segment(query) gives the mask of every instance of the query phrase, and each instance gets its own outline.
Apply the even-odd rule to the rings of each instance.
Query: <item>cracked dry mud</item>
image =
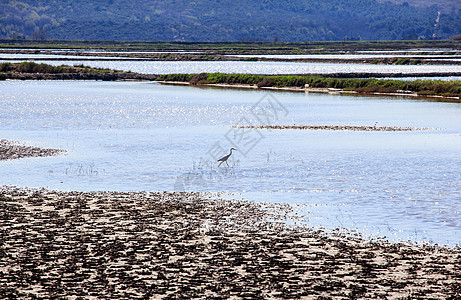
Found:
[[[241,298],[297,298],[320,299],[324,297],[338,299],[361,298],[390,298],[459,299],[461,295],[461,250],[432,246],[419,246],[364,240],[302,227],[288,227],[281,221],[292,212],[288,204],[259,204],[243,201],[227,200],[201,193],[169,192],[61,192],[3,187],[0,192],[0,296],[13,298],[56,297],[79,298],[228,298],[234,296]]]

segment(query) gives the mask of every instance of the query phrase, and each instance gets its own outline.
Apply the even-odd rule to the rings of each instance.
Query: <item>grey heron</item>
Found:
[[[228,162],[227,164],[227,161],[231,155],[233,150],[236,151],[238,151],[234,148],[231,148],[230,151],[231,152],[227,155],[217,160],[221,162],[218,166],[218,167],[224,162],[226,162],[226,164],[229,168]]]

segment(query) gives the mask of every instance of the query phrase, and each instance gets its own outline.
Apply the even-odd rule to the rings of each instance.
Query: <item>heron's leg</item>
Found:
[[[218,166],[219,168],[220,166],[223,162],[222,160],[221,162]]]
[[[228,162],[227,164],[227,159],[226,161],[226,164],[229,168]]]

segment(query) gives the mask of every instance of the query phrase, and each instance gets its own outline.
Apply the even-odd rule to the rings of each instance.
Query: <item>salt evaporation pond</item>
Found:
[[[62,65],[84,65],[97,68],[106,68],[148,74],[198,73],[205,72],[239,73],[254,74],[304,74],[308,73],[319,74],[344,73],[401,73],[405,74],[418,73],[450,73],[457,72],[461,73],[461,65],[384,65],[362,64],[326,63],[275,62],[265,62],[227,61],[142,61],[135,60],[131,61],[106,61],[102,60],[90,61],[81,60],[45,61],[35,60],[36,63],[44,63],[57,66]],[[0,60],[0,62],[6,62],[9,60]]]
[[[232,197],[256,201],[286,202],[296,204],[310,226],[339,227],[353,229],[366,234],[384,236],[391,240],[431,241],[440,244],[459,245],[461,241],[461,119],[461,104],[433,102],[400,98],[347,96],[249,90],[233,90],[162,85],[148,82],[0,81],[0,138],[23,141],[30,145],[67,149],[67,154],[55,157],[0,161],[0,184],[30,187],[47,187],[51,189],[89,191],[98,190],[137,191],[179,190],[232,192]],[[428,131],[386,132],[264,130],[240,133],[231,125],[268,122],[251,114],[252,108],[270,108],[269,100],[282,105],[270,122],[274,124],[395,126],[436,128]],[[216,155],[227,154],[229,148],[236,145],[242,150],[231,157],[230,168],[217,168]]]

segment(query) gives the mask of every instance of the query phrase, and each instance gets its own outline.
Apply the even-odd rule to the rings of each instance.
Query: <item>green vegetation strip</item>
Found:
[[[0,80],[12,79],[27,80],[104,80],[108,81],[121,80],[146,80],[151,81],[156,79],[159,75],[151,74],[142,74],[117,70],[98,68],[94,68],[82,65],[69,66],[65,65],[55,66],[41,63],[40,65],[34,62],[8,63],[0,63]]]
[[[412,81],[392,80],[340,78],[330,78],[326,76],[316,75],[266,75],[244,74],[205,73],[199,74],[172,74],[162,75],[156,80],[161,81],[171,81],[188,82],[193,85],[214,84],[247,85],[254,85],[260,88],[267,87],[276,87],[280,88],[291,87],[303,88],[308,86],[309,88],[338,89],[346,91],[353,91],[361,93],[393,93],[416,94],[420,96],[432,96],[457,97],[461,97],[461,81],[457,80],[450,81],[434,80],[416,80]]]

